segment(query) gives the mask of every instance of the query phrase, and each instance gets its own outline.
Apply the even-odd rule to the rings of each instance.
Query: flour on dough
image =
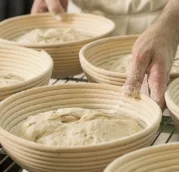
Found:
[[[25,80],[19,76],[9,73],[0,73],[0,87],[3,87],[12,85],[17,84]]]
[[[106,62],[98,66],[99,67],[106,70],[116,72],[122,73],[126,73],[128,68],[130,64],[131,59],[131,57],[132,59],[131,54],[126,54],[113,58],[108,58],[110,59]]]
[[[126,115],[120,114],[120,112],[103,110],[98,110],[79,108],[62,108],[64,109],[59,109],[55,111],[50,111],[29,117],[12,128],[10,132],[22,138],[39,143],[47,145],[57,146],[62,146],[69,147],[87,145],[92,145],[106,142],[127,137],[140,131],[144,128],[139,125],[137,120],[131,117]]]
[[[125,55],[120,55],[116,57],[112,58],[108,58],[110,59],[106,62],[98,66],[99,67],[103,69],[115,72],[123,73],[127,73],[128,69],[130,69],[131,60],[132,58],[132,54],[123,54]],[[178,57],[179,55],[177,55],[174,60],[173,67],[172,65],[171,73],[179,73],[179,57]]]
[[[61,43],[74,41],[81,40],[89,38],[91,38],[91,36],[80,32],[74,29],[70,28],[56,28],[42,29],[36,28],[38,29],[34,29],[24,34],[19,37],[16,38],[12,41],[15,41],[19,43],[30,44],[38,44],[55,43]]]

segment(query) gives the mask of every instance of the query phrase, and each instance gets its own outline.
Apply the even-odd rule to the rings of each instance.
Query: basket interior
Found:
[[[141,101],[141,99],[136,100],[134,99],[127,99],[122,96],[121,95],[120,91],[111,91],[103,87],[96,88],[91,84],[90,88],[87,83],[85,86],[81,85],[81,87],[76,85],[71,86],[64,87],[66,86],[57,86],[35,89],[37,90],[30,90],[14,96],[9,99],[1,105],[0,118],[0,125],[4,130],[10,131],[12,127],[16,125],[20,122],[25,119],[29,116],[39,114],[37,113],[45,112],[51,110],[55,110],[60,108],[75,107],[79,107],[92,109],[96,109],[117,110],[122,114],[126,114],[136,119],[143,127],[147,128],[152,126],[160,116],[156,115],[160,113],[156,107],[157,106],[151,99],[144,97]],[[100,84],[93,84],[98,85]]]
[[[51,61],[47,54],[21,48],[19,48],[12,46],[6,46],[2,44],[0,47],[0,62],[1,64],[0,69],[0,73],[9,73],[14,74],[19,76],[25,80],[27,80],[38,76],[49,70],[51,62]]]
[[[67,14],[63,22],[60,22],[54,19],[51,15],[47,14],[40,14],[42,15],[38,15],[32,16],[34,15],[29,15],[21,17],[17,17],[1,22],[0,27],[1,30],[0,37],[4,39],[12,40],[17,37],[24,34],[30,30],[38,28],[59,28],[57,27],[64,28],[73,28],[85,34],[93,36],[99,36],[103,34],[105,34],[113,30],[114,25],[113,25],[112,21],[109,20],[99,16],[90,15],[82,14]]]

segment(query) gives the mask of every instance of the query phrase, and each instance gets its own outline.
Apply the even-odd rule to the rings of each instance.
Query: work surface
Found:
[[[179,133],[175,128],[171,119],[168,112],[166,113],[165,113],[162,120],[161,125],[157,134],[152,144],[153,145],[165,144],[167,143],[179,141]],[[2,147],[0,145],[0,172],[20,172],[23,170],[17,164],[12,161],[10,157],[6,154]],[[63,79],[55,80],[57,79],[51,79],[50,81],[50,85],[53,85],[63,83],[83,83],[87,82],[87,80],[84,74],[83,74]]]

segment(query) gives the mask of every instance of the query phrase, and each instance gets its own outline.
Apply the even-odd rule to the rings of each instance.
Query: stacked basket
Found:
[[[117,159],[108,166],[104,172],[178,172],[179,170],[179,163],[178,165],[179,159],[179,143],[171,143],[173,144],[169,144],[157,146],[154,147],[141,149],[123,156]]]
[[[160,124],[161,116],[161,110],[155,102],[146,96],[142,95],[140,99],[132,99],[121,96],[120,88],[115,86],[110,86],[99,84],[63,84],[65,85],[60,85],[37,88],[32,90],[25,91],[21,93],[14,95],[3,101],[0,105],[0,139],[1,143],[10,156],[25,169],[32,172],[57,172],[61,171],[66,172],[100,172],[111,162],[116,158],[128,152],[150,145],[154,138]],[[79,107],[93,109],[104,109],[117,110],[122,113],[130,115],[138,120],[138,121],[144,128],[142,131],[128,137],[117,140],[95,145],[72,147],[59,147],[47,146],[25,140],[11,134],[10,131],[14,126],[28,117],[39,113],[66,107]]]
[[[101,38],[109,36],[113,31],[116,25],[110,20],[103,17],[93,15],[85,14],[67,14],[62,23],[56,20],[49,14],[39,14],[37,15],[30,15],[17,17],[10,19],[4,21],[0,23],[0,38],[8,40],[12,40],[17,37],[25,33],[30,30],[38,28],[72,28],[76,29],[81,32],[92,36],[93,37],[83,40],[70,42],[68,43],[64,43],[42,44],[22,44],[10,41],[10,44],[18,45],[20,46],[29,47],[38,50],[44,50],[52,56],[54,63],[53,77],[58,78],[78,74],[82,72],[79,61],[79,51],[81,47],[90,42]]]
[[[10,86],[6,86],[0,87],[0,101],[1,101],[6,98],[15,93],[35,87],[47,85],[48,84],[51,77],[53,66],[53,62],[51,58],[47,53],[43,52],[39,52],[29,49],[25,49],[27,48],[13,46],[0,43],[0,74],[3,73],[8,73],[16,75],[24,79],[23,80],[23,81],[17,84],[12,85]]]
[[[87,77],[89,81],[93,82],[102,83],[121,86],[125,83],[127,76],[127,74],[113,71],[106,70],[100,67],[110,62],[111,62],[115,63],[117,59],[132,52],[132,48],[138,36],[134,36],[127,36],[115,37],[107,38],[92,42],[83,47],[80,51],[80,60],[81,66]],[[179,77],[179,69],[177,73],[171,73],[170,78],[173,79]],[[178,53],[177,56],[178,58]],[[178,65],[179,67],[179,62]]]

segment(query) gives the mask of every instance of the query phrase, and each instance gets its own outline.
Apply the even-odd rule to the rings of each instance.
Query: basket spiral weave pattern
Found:
[[[11,157],[25,169],[32,172],[60,172],[58,171],[67,172],[100,172],[111,162],[116,158],[127,153],[143,147],[149,146],[153,140],[160,124],[162,114],[160,109],[156,103],[145,95],[141,95],[141,99],[132,99],[121,96],[121,89],[118,87],[99,84],[91,84],[67,84],[37,88],[25,91],[12,96],[5,100],[0,105],[1,110],[0,113],[0,142]],[[28,141],[13,135],[9,133],[12,127],[29,116],[47,111],[67,107],[78,107],[96,109],[104,109],[117,110],[135,117],[145,123],[146,126],[144,130],[131,136],[121,139],[100,144],[88,146],[68,147],[56,147],[43,145]]]
[[[25,80],[20,83],[16,84],[10,86],[0,87],[0,101],[10,96],[11,95],[19,92],[25,90],[35,87],[43,86],[48,84],[51,77],[53,66],[53,62],[51,58],[47,53],[43,52],[39,52],[29,49],[21,47],[13,46],[14,45],[5,44],[0,41],[0,72],[5,73],[10,73],[19,76]]]
[[[110,164],[104,171],[105,172],[175,172],[179,171],[179,163],[178,165],[179,159],[179,143],[171,143],[169,144],[163,145],[146,148],[141,149],[125,155],[117,159]]]
[[[87,14],[67,14],[62,23],[56,20],[49,14],[39,14],[37,15],[29,15],[17,17],[11,18],[13,19],[8,19],[0,23],[0,38],[7,40],[11,40],[23,34],[32,29],[41,28],[54,28],[58,27],[65,28],[73,28],[84,33],[91,35],[93,37],[83,40],[64,43],[42,44],[22,44],[10,41],[9,43],[12,44],[30,48],[37,50],[45,50],[49,54],[50,54],[53,59],[54,63],[54,68],[52,76],[55,78],[61,78],[69,76],[78,74],[82,72],[80,65],[79,58],[79,51],[81,47],[90,42],[95,40],[109,36],[113,31],[116,25],[112,21],[104,17]]]

